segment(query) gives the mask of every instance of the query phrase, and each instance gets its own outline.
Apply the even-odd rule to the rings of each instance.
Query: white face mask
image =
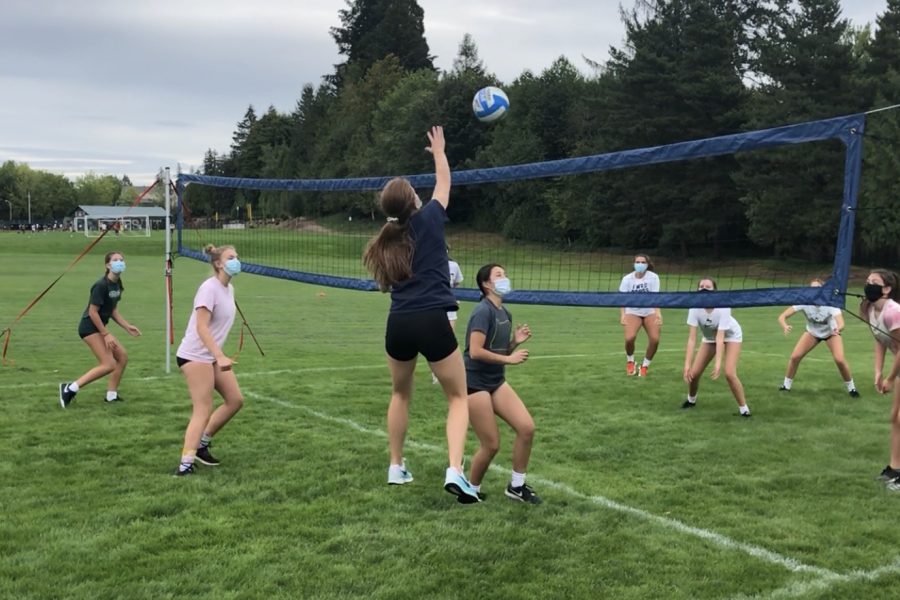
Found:
[[[506,295],[511,292],[511,287],[510,280],[505,277],[494,280],[494,291],[498,296],[502,297]]]
[[[634,270],[638,273],[642,273],[646,272],[648,268],[648,264],[646,263],[634,263],[633,268],[634,266]]]

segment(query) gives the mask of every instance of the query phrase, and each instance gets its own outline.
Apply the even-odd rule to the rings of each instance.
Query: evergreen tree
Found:
[[[433,69],[433,57],[429,55],[429,48],[424,35],[424,12],[416,0],[347,0],[348,8],[338,11],[342,26],[331,28],[331,34],[338,46],[339,53],[347,58],[344,62],[335,66],[335,74],[326,79],[339,90],[346,80],[356,81],[363,77],[372,65],[389,55],[395,56],[404,70],[413,71],[425,68]]]

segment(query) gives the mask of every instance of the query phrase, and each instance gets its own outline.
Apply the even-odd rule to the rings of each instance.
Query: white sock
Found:
[[[651,363],[651,360],[645,357],[643,360],[642,366],[647,367],[649,367]]]
[[[633,354],[629,355],[627,355],[627,361],[630,362],[635,362],[635,358]]]
[[[748,406],[746,405],[738,407],[741,414],[748,414],[750,411]]]
[[[856,389],[855,383],[854,383],[853,379],[850,380],[845,382],[845,385],[848,392]]]
[[[790,390],[792,386],[792,381],[794,381],[790,378],[786,377],[784,378],[783,387],[789,390]]]
[[[117,396],[117,391],[107,391],[106,396],[106,400],[109,401],[114,401],[117,399],[118,395]]]
[[[80,388],[77,382],[72,382],[66,386],[66,389],[71,392],[76,393],[78,392]]]
[[[686,400],[692,404],[696,403],[697,399],[697,398],[696,394],[695,396],[688,395]]]
[[[471,486],[473,490],[477,493],[480,492],[481,485],[474,485],[472,484]]]
[[[510,482],[511,487],[516,488],[520,487],[525,484],[525,479],[526,473],[519,473],[512,470],[511,484]]]

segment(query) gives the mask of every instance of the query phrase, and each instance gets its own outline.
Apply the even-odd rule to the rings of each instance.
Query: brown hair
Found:
[[[869,275],[876,275],[880,276],[884,283],[884,287],[890,287],[891,291],[888,298],[897,301],[900,297],[900,289],[898,289],[898,275],[892,271],[885,269],[872,269]],[[860,315],[864,320],[868,321],[868,312],[873,303],[869,302],[867,298],[863,297],[860,306]]]
[[[388,182],[382,190],[379,200],[382,212],[389,218],[378,235],[369,242],[363,256],[363,262],[371,273],[382,292],[387,292],[393,284],[409,279],[412,275],[412,259],[414,251],[414,243],[409,233],[409,220],[416,210],[416,192],[405,178],[394,178]]]
[[[207,244],[202,251],[209,257],[209,262],[217,273],[221,268],[216,267],[215,262],[221,259],[221,255],[228,249],[235,250],[234,246],[230,245],[225,245],[217,247],[212,244]]]
[[[718,290],[717,283],[712,277],[703,277],[698,280],[697,288],[699,289],[700,284],[704,281],[709,281],[712,283],[713,287],[714,290]]]

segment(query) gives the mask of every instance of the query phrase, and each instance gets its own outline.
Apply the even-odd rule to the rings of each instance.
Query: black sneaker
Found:
[[[518,501],[537,505],[542,503],[541,498],[535,494],[532,488],[530,488],[526,483],[519,487],[514,487],[510,484],[506,487],[505,495],[510,498]]]
[[[487,494],[480,491],[478,491],[477,494],[479,501],[485,501],[487,498]]]
[[[900,491],[900,473],[897,476],[887,480],[885,484],[887,490],[896,492]]]
[[[892,469],[890,465],[887,465],[881,472],[877,479],[886,482],[895,478],[900,477],[900,470]]]
[[[748,411],[746,412],[740,412],[739,411],[738,416],[745,418],[749,418],[753,415]]]
[[[790,392],[791,390],[791,389],[782,385],[779,389],[779,391],[786,392]]]
[[[67,407],[76,396],[76,392],[72,392],[68,390],[68,384],[65,382],[59,384],[59,400],[60,404],[63,408],[67,408]]]
[[[207,466],[216,466],[220,464],[220,461],[211,455],[208,447],[200,447],[197,451],[195,456],[196,460]]]
[[[184,470],[181,465],[177,468],[173,476],[178,477],[192,475],[196,474],[196,470],[194,464],[192,464]]]
[[[860,397],[860,393],[855,389],[849,391],[849,396],[854,398],[858,398]]]
[[[696,402],[692,402],[688,400],[685,400],[681,406],[682,409],[688,409],[693,408],[696,406]]]
[[[118,402],[124,402],[124,398],[120,395],[116,395],[118,396],[116,398],[111,400],[107,398],[106,400],[105,398],[105,402],[109,403]]]

